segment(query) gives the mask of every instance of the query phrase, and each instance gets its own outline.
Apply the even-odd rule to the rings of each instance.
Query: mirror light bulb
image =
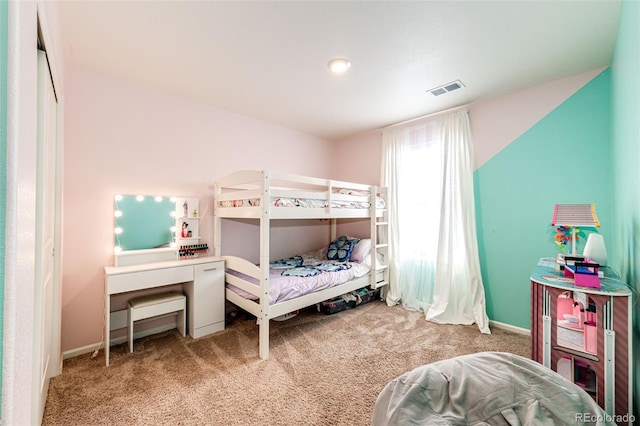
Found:
[[[121,212],[123,211],[117,210],[116,209],[114,213],[115,217],[121,217],[123,213]]]
[[[116,196],[115,194],[115,201],[122,201],[123,197],[121,194],[117,194]]]
[[[114,230],[115,234],[118,235],[122,234],[122,228],[118,227],[117,226]]]
[[[140,202],[142,202],[144,200],[144,196],[140,195],[138,195],[137,197],[136,195],[136,200]]]
[[[153,199],[157,202],[162,202],[163,198],[161,196],[157,196]]]

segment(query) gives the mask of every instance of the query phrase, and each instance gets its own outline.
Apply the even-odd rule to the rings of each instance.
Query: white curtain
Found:
[[[382,168],[383,184],[389,188],[389,243],[391,274],[391,282],[387,297],[388,305],[402,303],[405,309],[424,311],[427,320],[439,323],[460,324],[477,324],[482,333],[490,333],[478,256],[473,186],[473,162],[468,113],[465,108],[417,123],[385,129],[383,133],[383,155]]]

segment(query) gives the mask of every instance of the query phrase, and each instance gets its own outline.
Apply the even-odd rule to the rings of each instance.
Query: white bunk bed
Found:
[[[244,297],[227,287],[225,292],[227,300],[257,317],[259,328],[259,355],[263,360],[269,357],[269,320],[367,286],[374,289],[387,285],[389,276],[386,231],[388,227],[387,210],[384,206],[387,190],[376,186],[265,171],[247,170],[237,172],[224,177],[216,183],[214,212],[215,218],[215,235],[214,254],[225,259],[226,283],[251,295],[251,298]],[[369,218],[371,223],[370,231],[371,247],[368,273],[358,278],[288,300],[270,302],[270,225],[272,220],[285,219],[331,219],[331,241],[336,239],[336,219]],[[240,257],[223,255],[221,244],[222,218],[255,219],[260,221],[260,264],[256,265]]]

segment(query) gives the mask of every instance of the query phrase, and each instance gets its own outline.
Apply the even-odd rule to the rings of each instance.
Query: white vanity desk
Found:
[[[163,261],[125,266],[105,266],[105,333],[104,341],[106,365],[109,366],[109,359],[111,303],[111,296],[124,293],[176,284],[183,284],[183,290],[187,297],[187,324],[188,334],[193,338],[198,338],[224,329],[225,321],[224,262],[222,258],[216,257],[201,257],[192,259]]]

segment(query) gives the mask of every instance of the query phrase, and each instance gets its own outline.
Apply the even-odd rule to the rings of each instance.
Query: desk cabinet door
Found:
[[[224,273],[224,261],[194,265],[194,280],[192,284],[187,285],[187,293],[189,300],[189,305],[188,309],[189,313],[189,333],[192,337],[197,338],[224,329],[225,315]]]

